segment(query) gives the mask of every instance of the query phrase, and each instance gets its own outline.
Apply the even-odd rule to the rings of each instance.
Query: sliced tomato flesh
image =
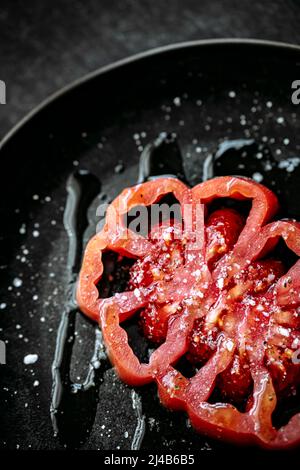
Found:
[[[78,303],[83,312],[100,323],[109,356],[121,378],[129,384],[138,386],[155,380],[162,403],[172,409],[181,409],[187,412],[193,425],[198,431],[234,442],[258,444],[267,448],[282,448],[300,444],[300,414],[295,414],[287,424],[278,429],[273,425],[272,416],[279,400],[290,393],[295,393],[300,381],[299,349],[300,345],[300,261],[289,267],[272,252],[279,239],[283,239],[290,250],[300,257],[300,224],[287,220],[268,223],[279,208],[276,196],[268,189],[250,179],[234,177],[219,177],[190,189],[174,178],[161,178],[127,189],[113,202],[108,211],[104,228],[88,243],[78,283],[77,296]],[[181,207],[182,221],[170,219],[151,228],[146,238],[133,232],[124,222],[124,215],[137,206],[151,206],[170,193],[174,195]],[[127,290],[103,300],[96,287],[103,273],[102,253],[111,250],[135,260],[130,270]],[[157,346],[151,355],[148,363],[141,363],[130,347],[122,322],[135,315],[147,339]],[[238,201],[249,200],[252,206],[247,217],[236,210],[224,207],[211,212],[212,201],[225,198]],[[184,356],[197,367],[195,375],[189,379],[176,369],[176,362]]]

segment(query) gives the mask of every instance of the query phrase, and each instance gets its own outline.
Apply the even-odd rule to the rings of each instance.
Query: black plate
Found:
[[[285,203],[286,215],[300,216],[298,167],[300,126],[299,108],[291,103],[291,83],[300,76],[300,47],[253,41],[205,41],[172,46],[137,56],[96,72],[54,96],[30,115],[5,138],[1,147],[1,249],[0,338],[7,341],[7,365],[1,365],[0,401],[1,405],[0,448],[58,449],[66,445],[89,449],[128,449],[139,446],[135,440],[138,410],[132,407],[132,390],[119,381],[108,366],[96,388],[99,399],[98,407],[86,403],[74,405],[74,416],[88,415],[83,427],[75,421],[66,427],[60,439],[54,436],[49,413],[52,387],[51,366],[54,356],[57,332],[68,288],[67,258],[68,238],[62,221],[66,200],[66,181],[74,170],[85,169],[97,176],[101,183],[101,195],[95,198],[89,210],[90,227],[85,236],[85,242],[95,228],[97,206],[107,196],[110,200],[124,187],[134,184],[137,178],[139,157],[145,145],[163,131],[177,133],[183,155],[186,177],[191,185],[201,181],[203,162],[226,139],[253,139],[268,146],[277,162],[294,157],[270,178],[267,170],[260,168],[259,172],[270,187],[273,179]],[[159,405],[154,385],[138,391],[137,399],[141,398],[145,429],[141,449],[188,451],[192,450],[229,448],[196,434],[187,424],[185,415],[171,413]],[[94,331],[92,324],[77,315],[77,332],[72,361],[72,379],[83,382],[93,349]],[[38,362],[27,367],[22,360],[29,354],[38,354]],[[234,156],[226,171],[241,174]]]

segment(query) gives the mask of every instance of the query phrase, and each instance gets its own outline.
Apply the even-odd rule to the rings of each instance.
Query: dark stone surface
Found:
[[[0,10],[0,55],[1,59],[0,78],[7,83],[7,104],[0,106],[0,138],[4,135],[19,119],[50,94],[75,79],[103,65],[143,50],[175,42],[214,37],[218,38],[225,37],[259,38],[300,43],[300,3],[296,0],[257,1],[246,2],[235,0],[222,1],[200,0],[174,0],[166,2],[127,0],[64,0],[40,1],[36,0],[18,1],[2,0]]]

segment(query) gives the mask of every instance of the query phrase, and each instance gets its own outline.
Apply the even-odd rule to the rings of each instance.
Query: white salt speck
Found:
[[[299,165],[300,161],[300,158],[298,157],[293,157],[288,159],[280,161],[278,165],[279,168],[282,169],[286,169],[287,172],[293,172],[295,168]]]
[[[38,238],[40,234],[38,230],[34,230],[32,233],[33,237],[37,238],[37,236]]]
[[[78,166],[79,164],[80,163],[76,160],[73,161],[73,166]]]
[[[39,381],[37,380],[35,380],[33,384],[34,388],[35,387],[39,386]]]
[[[233,350],[234,344],[232,340],[228,340],[226,343],[226,349],[230,352]]]
[[[201,271],[199,269],[195,271],[194,270],[193,275],[195,277],[199,277],[201,275]]]
[[[175,97],[173,101],[175,106],[179,106],[178,107],[181,105],[181,101],[180,97]]]
[[[3,302],[1,303],[0,304],[0,310],[4,310],[7,306],[7,304]]]
[[[33,295],[32,299],[35,301],[38,300],[38,295]]]
[[[293,341],[292,346],[291,344],[292,349],[297,349],[300,342],[299,338],[295,338]]]
[[[283,141],[284,145],[288,145],[290,142],[291,141],[287,138],[286,137]]]
[[[257,172],[256,172],[254,173],[253,173],[252,177],[256,182],[260,183],[263,179],[263,175],[261,173]]]
[[[38,355],[36,354],[29,354],[24,357],[23,361],[25,365],[28,365],[36,363],[38,359]]]
[[[121,162],[119,163],[115,166],[114,171],[117,174],[119,174],[123,172],[124,170],[124,164]]]
[[[124,433],[124,437],[127,439],[129,436],[128,432],[126,430]]]
[[[228,96],[231,98],[235,98],[236,96],[236,92],[232,90],[230,92],[229,90]]]
[[[266,162],[264,166],[265,171],[270,171],[272,170],[272,166],[270,162]]]
[[[267,101],[266,104],[266,105],[268,108],[272,108],[273,104],[271,101]]]
[[[94,369],[96,369],[96,370],[100,368],[101,364],[100,361],[96,360],[98,361],[94,361],[93,364]]]
[[[45,322],[45,317],[41,317],[40,320],[41,322]]]
[[[137,288],[135,288],[133,292],[134,292],[134,295],[138,298],[142,297],[141,296],[140,290]]]
[[[280,326],[278,327],[278,331],[282,336],[289,337],[290,333],[288,329]]]
[[[276,121],[277,121],[278,124],[283,124],[285,121],[283,117],[281,116],[279,117],[278,117]]]
[[[17,288],[22,286],[23,282],[20,278],[16,277],[17,278],[14,278],[13,282],[13,286]]]
[[[21,234],[25,234],[26,232],[26,225],[24,224],[22,224],[19,230],[20,235]]]
[[[33,201],[34,200],[38,200],[39,199],[39,195],[35,194],[32,196]]]

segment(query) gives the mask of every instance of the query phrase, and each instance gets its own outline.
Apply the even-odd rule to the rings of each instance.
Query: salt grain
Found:
[[[23,361],[25,365],[28,365],[36,363],[38,359],[38,355],[36,354],[28,354],[28,355],[24,357]]]
[[[21,234],[25,234],[26,232],[26,225],[24,224],[22,224],[19,230],[20,235]]]
[[[253,173],[252,177],[256,182],[260,183],[263,179],[263,175],[261,173],[257,172],[256,172],[254,173]]]
[[[17,288],[22,286],[23,282],[21,279],[16,277],[17,278],[14,278],[13,282],[13,286]]]
[[[226,343],[226,349],[230,352],[233,350],[234,344],[232,340],[228,340]]]

